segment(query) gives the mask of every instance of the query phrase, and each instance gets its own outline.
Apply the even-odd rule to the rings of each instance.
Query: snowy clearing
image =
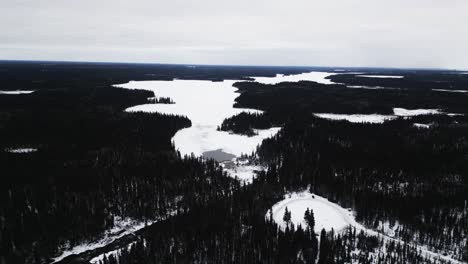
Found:
[[[330,202],[326,199],[320,196],[314,195],[307,191],[303,192],[287,194],[284,199],[273,206],[271,210],[266,214],[267,220],[270,216],[270,211],[272,212],[273,219],[283,230],[286,228],[286,224],[283,220],[284,213],[286,208],[286,206],[291,213],[291,222],[296,226],[301,225],[304,229],[306,226],[304,219],[304,214],[307,208],[313,210],[315,219],[315,226],[314,230],[317,234],[323,229],[330,231],[333,229],[339,231],[353,223],[350,219],[354,219],[352,213],[345,209],[340,207],[337,205]]]
[[[362,230],[370,235],[377,236],[382,239],[384,243],[391,241],[404,244],[404,241],[392,237],[399,224],[395,226],[385,225],[380,227],[386,234],[367,228],[357,222],[356,221],[352,212],[320,196],[312,194],[307,189],[306,191],[290,193],[285,195],[284,200],[277,203],[265,214],[265,219],[270,219],[270,211],[273,215],[273,219],[281,228],[285,228],[286,225],[283,220],[283,217],[286,206],[291,213],[291,220],[296,226],[300,224],[304,227],[303,217],[307,208],[313,209],[316,224],[315,232],[320,232],[322,227],[329,231],[332,227],[335,232],[339,232],[348,226],[352,226],[359,232]],[[459,264],[464,263],[451,258],[429,250],[424,246],[409,242],[408,245],[416,247],[418,251],[422,252],[425,256],[435,259],[440,259]]]
[[[357,77],[374,78],[391,78],[400,79],[405,77],[403,76],[387,75],[356,75]]]
[[[304,214],[308,207],[314,211],[315,223],[316,228],[314,228],[314,232],[320,232],[322,227],[329,231],[332,227],[335,232],[339,232],[348,226],[355,227],[358,232],[362,230],[368,234],[382,238],[384,243],[391,241],[404,244],[404,241],[392,237],[396,228],[400,225],[392,226],[381,226],[381,229],[388,234],[383,234],[377,231],[365,227],[356,221],[352,212],[320,196],[313,194],[306,190],[306,191],[290,193],[285,195],[284,200],[277,203],[265,214],[265,219],[269,220],[271,209],[273,214],[273,219],[281,228],[285,228],[286,225],[283,220],[283,217],[286,206],[291,213],[291,221],[296,226],[300,223],[304,228],[305,224],[303,221]],[[425,246],[421,246],[414,243],[405,243],[410,246],[414,246],[423,254],[433,259],[440,259],[461,264],[462,262],[435,252],[428,250]]]
[[[385,122],[386,121],[395,119],[396,117],[391,115],[369,114],[343,114],[321,113],[314,113],[314,116],[325,119],[332,120],[345,120],[352,123],[365,123],[380,124]]]
[[[17,95],[26,94],[30,94],[36,91],[30,90],[16,90],[12,91],[0,90],[0,96],[1,94],[8,95]]]
[[[439,89],[432,89],[432,91],[443,92],[459,93],[467,93],[468,91],[468,90],[455,90]]]
[[[229,176],[234,178],[237,177],[241,182],[245,182],[247,184],[253,183],[252,182],[256,175],[256,171],[263,171],[266,169],[262,166],[258,165],[235,165],[231,167],[227,166],[224,165],[226,164],[222,164],[224,171],[226,171]]]
[[[11,149],[6,149],[5,151],[10,153],[21,154],[32,153],[37,151],[39,149],[35,148],[9,148]]]

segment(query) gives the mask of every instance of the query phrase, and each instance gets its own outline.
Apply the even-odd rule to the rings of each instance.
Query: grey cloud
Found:
[[[126,0],[114,1],[105,0],[99,1],[66,1],[44,0],[40,1],[9,1],[2,4],[0,22],[0,59],[82,60],[91,61],[128,61],[170,63],[229,64],[320,65],[414,67],[468,68],[468,52],[463,51],[468,45],[468,16],[464,15],[468,7],[468,2],[463,0],[322,0],[294,0],[288,1],[242,0],[234,1],[214,0],[130,1]]]

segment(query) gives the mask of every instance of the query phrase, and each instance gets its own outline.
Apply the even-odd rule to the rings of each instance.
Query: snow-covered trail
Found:
[[[327,232],[333,228],[335,232],[340,232],[346,229],[346,227],[351,226],[355,228],[359,232],[362,230],[370,235],[377,236],[388,242],[405,243],[403,240],[391,237],[375,230],[367,228],[356,221],[352,212],[342,207],[335,203],[331,202],[327,199],[311,193],[307,191],[285,194],[285,199],[279,202],[272,207],[273,220],[282,228],[284,228],[286,223],[282,220],[286,206],[290,210],[292,215],[291,220],[297,227],[298,223],[305,227],[305,223],[303,220],[304,213],[306,208],[311,208],[314,212],[316,225],[315,232],[320,232],[323,226]],[[449,261],[457,264],[461,264],[465,263],[443,255],[429,250],[424,246],[419,245],[415,243],[406,242],[406,244],[417,249],[427,256],[433,259],[439,260]],[[327,223],[321,222],[330,218],[332,222]],[[305,210],[293,211],[295,208],[303,208]],[[270,216],[270,211],[268,211],[265,217],[268,219]],[[297,204],[302,204],[298,207]],[[327,208],[324,210],[321,208]]]

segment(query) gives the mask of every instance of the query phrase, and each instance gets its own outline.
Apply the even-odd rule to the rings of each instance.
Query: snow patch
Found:
[[[414,123],[413,126],[417,128],[423,129],[427,129],[431,128],[432,124],[415,123]]]
[[[39,149],[35,148],[13,148],[15,149],[9,148],[11,149],[6,149],[6,152],[18,154],[23,154],[36,152]]]
[[[444,92],[459,93],[467,93],[468,91],[468,90],[455,90],[439,89],[432,89],[432,91]]]
[[[12,91],[0,90],[0,96],[1,94],[10,95],[17,95],[26,94],[30,94],[36,91],[32,90],[16,90]]]
[[[394,115],[403,117],[407,117],[423,115],[428,115],[445,114],[439,110],[441,109],[415,109],[411,110],[403,108],[393,108],[394,114]]]
[[[224,169],[230,177],[234,178],[237,177],[241,182],[245,182],[247,184],[253,183],[252,182],[255,177],[257,171],[264,171],[265,169],[266,168],[260,165],[236,165],[232,167],[229,167],[223,166]]]
[[[389,115],[371,114],[342,114],[322,113],[314,113],[314,116],[325,119],[334,120],[345,120],[352,123],[365,123],[380,124],[386,122],[384,121],[392,120],[396,118],[397,117]]]

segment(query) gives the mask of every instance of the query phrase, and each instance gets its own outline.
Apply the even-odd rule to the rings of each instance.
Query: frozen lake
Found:
[[[237,88],[233,87],[235,80],[226,80],[222,82],[215,82],[200,80],[177,80],[171,81],[131,81],[127,83],[114,85],[116,87],[130,89],[140,89],[154,92],[155,97],[170,97],[176,104],[146,104],[130,107],[125,111],[134,112],[153,112],[186,116],[191,120],[193,126],[178,131],[172,139],[176,148],[183,155],[191,155],[202,156],[205,152],[206,156],[220,160],[252,153],[263,140],[276,134],[281,128],[275,127],[264,130],[257,130],[257,135],[250,137],[217,130],[217,128],[225,119],[242,112],[255,113],[262,113],[262,111],[251,109],[242,109],[233,107],[235,100],[239,95]],[[278,75],[274,77],[253,77],[255,81],[267,84],[271,84],[288,81],[293,82],[304,80],[313,81],[325,84],[332,83],[326,77],[334,74],[323,72],[312,72],[294,75]]]

